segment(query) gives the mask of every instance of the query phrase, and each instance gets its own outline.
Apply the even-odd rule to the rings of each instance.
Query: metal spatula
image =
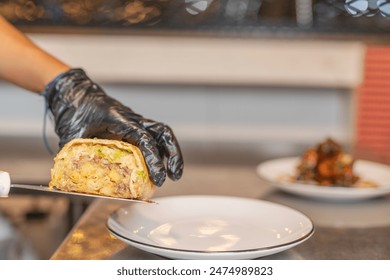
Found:
[[[68,195],[85,197],[90,198],[100,198],[116,200],[131,202],[148,203],[155,203],[155,202],[148,200],[135,199],[125,198],[110,197],[108,196],[96,195],[83,193],[73,192],[63,191],[50,188],[40,185],[35,185],[15,184],[11,184],[9,193],[13,193],[13,189],[21,189],[37,191],[45,192],[47,193],[59,195]],[[5,197],[8,195],[2,195]]]

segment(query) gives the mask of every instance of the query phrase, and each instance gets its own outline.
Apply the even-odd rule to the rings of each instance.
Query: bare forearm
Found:
[[[38,47],[19,31],[0,16],[0,78],[33,92],[39,93],[44,90],[45,85],[53,79],[59,74],[69,69],[70,67]]]

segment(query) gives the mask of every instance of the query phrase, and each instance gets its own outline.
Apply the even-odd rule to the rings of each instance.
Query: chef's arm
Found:
[[[73,69],[41,49],[9,23],[4,18],[0,17],[0,78],[33,92],[42,93],[50,110],[53,115],[55,124],[55,130],[60,139],[60,147],[74,138],[102,138],[126,141],[139,147],[144,157],[151,179],[155,185],[162,186],[167,174],[173,181],[181,178],[183,170],[183,160],[178,142],[170,127],[162,123],[144,117],[136,113],[128,107],[106,94],[103,88],[90,79],[82,69]]]
[[[56,58],[41,49],[16,28],[0,16],[0,79],[2,79],[33,92],[39,93],[43,91],[46,85],[59,74],[70,69],[70,67]]]

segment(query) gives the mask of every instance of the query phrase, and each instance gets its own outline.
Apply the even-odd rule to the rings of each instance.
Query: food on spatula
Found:
[[[96,139],[74,139],[66,144],[58,153],[54,159],[54,165],[51,171],[51,180],[48,187],[64,191],[84,193],[105,196],[145,200],[150,198],[154,194],[155,187],[149,178],[147,168],[142,154],[138,147],[132,145],[126,142],[116,140]]]
[[[355,160],[352,155],[344,151],[341,145],[329,137],[323,142],[313,147],[307,149],[300,158],[297,168],[297,175],[295,179],[296,181],[304,183],[310,183],[325,186],[363,187],[376,187],[377,185],[373,182],[362,179],[358,175],[354,173],[354,166]]]

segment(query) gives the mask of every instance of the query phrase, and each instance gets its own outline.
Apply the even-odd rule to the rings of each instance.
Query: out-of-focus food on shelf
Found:
[[[343,147],[333,139],[329,138],[315,146],[308,148],[300,158],[297,168],[297,172],[296,176],[290,179],[302,183],[313,184],[321,186],[332,186],[355,187],[363,187],[368,188],[377,186],[376,182],[369,181],[362,178],[354,172],[354,166],[355,160],[352,155],[343,150]]]
[[[301,36],[313,36],[321,38],[325,35],[339,39],[351,37],[363,38],[380,35],[382,39],[388,36],[390,29],[388,8],[390,4],[383,0],[380,5],[359,10],[354,6],[356,1],[349,1],[349,5],[333,0],[316,0],[309,4],[305,1],[289,1],[281,0],[265,1],[249,0],[245,1],[227,0],[188,0],[184,1],[170,0],[115,0],[111,1],[97,0],[0,0],[0,14],[15,24],[27,31],[40,32],[60,32],[64,26],[67,32],[90,32],[92,27],[94,34],[99,33],[110,34],[113,27],[116,32],[123,31],[125,35],[132,30],[153,35],[157,32],[169,35],[178,34],[233,36],[275,36],[299,34]]]
[[[147,200],[153,195],[155,188],[148,175],[148,171],[141,152],[137,147],[125,142],[115,140],[99,139],[74,139],[66,144],[59,152],[54,160],[55,162],[51,172],[51,180],[49,187],[63,191],[74,192],[105,196],[134,199]]]

